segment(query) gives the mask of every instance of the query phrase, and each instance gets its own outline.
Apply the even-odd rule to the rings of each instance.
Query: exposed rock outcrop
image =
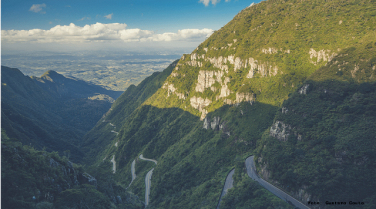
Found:
[[[273,54],[278,52],[278,50],[274,48],[268,47],[270,48],[265,49],[264,47],[261,51],[266,54]]]
[[[168,97],[173,94],[177,95],[179,99],[184,99],[186,98],[184,94],[182,93],[180,93],[176,92],[176,89],[173,84],[171,84],[165,83],[162,87],[162,88],[167,89],[167,97]]]
[[[236,71],[241,68],[243,67],[243,61],[238,57],[236,57],[234,63],[234,71]]]
[[[356,73],[359,69],[359,65],[355,64],[355,66],[353,70],[351,70],[352,79],[353,78],[357,77],[356,76]]]
[[[284,123],[280,121],[276,121],[272,126],[270,129],[270,135],[278,139],[279,141],[283,141],[283,142],[287,141],[288,137],[290,134],[291,126]]]
[[[203,122],[203,128],[206,129],[212,128],[210,129],[214,130],[219,130],[226,129],[225,123],[224,121],[222,122],[220,117],[219,116],[215,116],[211,119],[210,119],[207,117],[206,116]],[[223,131],[228,131],[226,130],[225,130]]]
[[[213,130],[218,129],[218,128],[220,124],[220,117],[213,117],[213,119],[211,123],[211,127]]]
[[[210,121],[206,116],[203,123],[203,128],[205,129],[209,129],[210,127]]]
[[[199,97],[194,96],[190,99],[190,103],[193,108],[197,109],[202,113],[201,118],[201,120],[203,120],[208,112],[204,109],[211,103],[211,100],[210,100],[206,98],[206,99]]]
[[[290,50],[289,49],[285,50],[284,51],[281,47],[279,50],[275,48],[271,47],[267,48],[262,48],[261,51],[266,54],[273,54],[278,53],[278,51],[289,54],[290,52]]]
[[[229,69],[230,68],[226,64],[228,60],[228,58],[220,56],[221,57],[215,58],[216,57],[212,58],[208,57],[204,60],[210,61],[209,62],[214,65],[214,67],[221,69],[221,70],[226,72],[227,74]]]
[[[338,55],[335,53],[329,53],[332,51],[328,50],[325,50],[323,49],[319,51],[317,51],[312,48],[309,51],[310,59],[311,59],[311,63],[316,64],[322,61],[328,62],[332,60],[334,56]],[[317,61],[313,61],[312,59],[315,58],[317,58]]]
[[[237,91],[236,96],[236,103],[239,103],[245,101],[250,102],[252,104],[253,101],[254,103],[255,98],[254,94],[250,93],[238,93]]]
[[[201,70],[200,72],[199,70],[198,81],[195,90],[198,92],[204,92],[206,88],[210,88],[215,82],[222,83],[222,79],[223,73],[222,71],[207,71]]]
[[[248,72],[247,78],[253,78],[254,74],[257,72],[262,76],[260,77],[272,76],[276,76],[278,73],[278,68],[277,66],[273,66],[268,63],[261,63],[253,58],[249,58],[248,63],[248,64],[250,67],[249,74]],[[246,67],[247,67],[247,62],[245,63]]]
[[[89,184],[95,186],[96,189],[97,187],[97,181],[94,177],[89,174],[85,172],[86,173],[83,173],[80,177],[82,184]]]
[[[223,85],[221,87],[219,98],[223,98],[229,96],[231,92],[228,87],[227,85],[228,81],[229,83],[230,81],[229,77],[225,77]]]
[[[299,89],[299,93],[302,94],[307,94],[307,92],[309,88],[309,84],[305,84],[304,86]]]

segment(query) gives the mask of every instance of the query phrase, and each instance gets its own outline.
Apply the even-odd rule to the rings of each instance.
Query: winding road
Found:
[[[117,136],[119,133],[113,130],[110,132],[115,133],[116,133]]]
[[[135,162],[136,164],[135,159],[132,163],[131,168],[132,177],[132,181],[136,178],[135,167]]]
[[[303,209],[309,209],[309,207],[300,202],[286,193],[259,177],[256,172],[256,168],[254,162],[254,156],[251,156],[247,158],[245,162],[248,176],[259,183],[260,185],[281,199],[287,202],[291,202],[296,208]]]
[[[135,165],[136,161],[134,159],[131,165],[131,168],[132,180],[128,186],[127,188],[129,188],[134,180],[135,180],[136,176],[135,169]]]
[[[152,173],[154,169],[153,167],[146,175],[145,180],[145,208],[146,208],[149,202],[150,189],[151,185],[151,181]],[[152,159],[148,159],[143,157],[143,155],[142,153],[139,157],[140,159],[153,162],[157,165],[157,161]]]
[[[142,153],[139,157],[140,159],[153,162],[157,165],[157,161],[152,159],[148,159],[143,157],[143,155]]]
[[[149,202],[150,189],[151,185],[151,181],[152,173],[154,169],[155,168],[151,169],[146,175],[145,180],[145,208],[146,208]]]
[[[233,187],[233,181],[234,183],[233,176],[235,169],[232,169],[229,173],[226,178],[225,184],[222,191],[217,207],[217,209],[219,209],[221,200],[223,196],[227,193],[227,191]]]
[[[111,161],[113,164],[113,173],[116,173],[116,166],[115,155],[113,155],[113,157]]]

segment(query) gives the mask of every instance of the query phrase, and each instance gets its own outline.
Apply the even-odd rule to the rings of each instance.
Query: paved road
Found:
[[[247,158],[245,162],[248,176],[259,183],[259,184],[272,193],[283,200],[287,202],[288,201],[292,203],[296,208],[303,209],[309,209],[309,207],[300,202],[286,193],[259,177],[256,172],[256,168],[254,162],[254,156],[251,156]]]
[[[146,187],[145,192],[145,208],[146,208],[149,202],[150,189],[151,185],[151,181],[152,173],[154,169],[154,168],[150,170],[147,174],[145,178],[145,189]]]
[[[150,170],[147,174],[145,178],[145,208],[148,205],[149,201],[150,189],[151,185],[151,181],[152,173],[154,169],[154,168]],[[143,155],[142,153],[139,157],[140,159],[153,162],[157,165],[157,161],[153,159],[148,159],[143,157]]]
[[[136,178],[135,167],[136,160],[135,162],[135,159],[132,163],[131,168],[132,177],[132,181]]]
[[[225,184],[222,191],[217,207],[217,209],[219,209],[221,200],[223,196],[227,193],[227,191],[233,187],[233,181],[234,183],[233,176],[235,169],[232,169],[229,173],[226,178]]]
[[[129,188],[134,180],[135,180],[136,176],[135,169],[135,165],[136,161],[134,160],[131,165],[131,168],[132,180],[128,186],[127,188]]]
[[[142,153],[139,157],[140,159],[148,161],[152,161],[153,162],[157,165],[157,161],[152,159],[148,159],[143,157],[143,155]]]
[[[116,171],[116,162],[114,157],[116,156],[114,154],[113,157],[111,161],[113,164],[113,173],[117,172]]]

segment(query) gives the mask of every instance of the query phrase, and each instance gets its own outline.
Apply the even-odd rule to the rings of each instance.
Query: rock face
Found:
[[[218,116],[215,116],[211,119],[210,119],[207,117],[206,116],[203,122],[203,127],[204,129],[208,129],[211,128],[213,130],[219,130],[226,129],[225,122],[220,120],[222,119]]]
[[[210,127],[210,121],[206,116],[203,123],[203,128],[205,129],[209,129]]]
[[[189,55],[183,55],[179,62],[175,67],[169,78],[184,77],[187,72],[179,72],[185,68],[180,67],[186,65],[202,68],[198,72],[196,85],[193,90],[196,92],[203,93],[209,89],[214,92],[216,100],[222,99],[225,104],[237,104],[243,101],[251,102],[255,101],[255,97],[253,93],[245,92],[246,93],[233,92],[229,89],[228,83],[230,82],[230,76],[227,76],[230,70],[237,71],[243,68],[250,69],[246,78],[253,78],[257,73],[260,77],[275,76],[278,74],[278,67],[271,63],[258,61],[251,57],[246,59],[243,59],[234,55],[214,57],[209,57],[204,54],[199,54],[195,52]],[[177,89],[171,81],[167,80],[162,87],[162,88],[167,90],[167,98],[174,94],[180,99],[184,100],[188,98],[190,101],[190,105],[201,112],[201,120],[203,120],[208,112],[205,108],[214,102],[207,98],[202,98],[202,96],[197,96],[189,97],[189,91],[182,92]],[[203,65],[204,62],[212,64],[212,67],[219,69],[217,70],[204,68]],[[236,98],[235,100],[227,98],[233,93],[235,93]],[[219,49],[211,47],[210,50],[217,50]],[[278,49],[267,49],[273,52]],[[208,52],[208,48],[204,48],[203,51]],[[234,43],[236,43],[237,39],[233,39]],[[228,46],[223,47],[227,48]]]
[[[169,84],[165,83],[162,87],[162,88],[167,89],[167,97],[171,96],[173,94],[177,95],[179,99],[184,99],[186,98],[184,94],[182,93],[180,93],[176,92],[176,89],[173,84]]]
[[[289,125],[287,125],[280,121],[276,121],[272,126],[270,129],[270,135],[278,139],[279,141],[283,141],[283,142],[287,141],[288,137],[290,134],[291,126]]]
[[[310,59],[311,59],[311,63],[316,64],[322,61],[330,61],[334,58],[333,57],[337,55],[336,53],[329,53],[332,51],[328,50],[321,50],[317,51],[312,48],[309,51]],[[317,58],[317,61],[313,61],[312,59],[315,58]]]
[[[268,47],[270,48],[262,48],[261,51],[262,53],[267,54],[273,54],[278,53],[278,51],[289,54],[290,52],[290,50],[289,49],[285,50],[284,51],[281,47],[279,50],[273,47]]]
[[[173,84],[169,84],[167,87],[168,92],[168,96],[172,95],[170,94],[173,93],[174,93],[176,89],[175,89]]]
[[[350,71],[353,79],[354,78],[356,77],[356,73],[359,69],[359,65],[355,64],[355,65],[354,69]]]
[[[228,73],[229,68],[226,64],[228,60],[228,58],[220,56],[217,58],[212,58],[208,57],[206,60],[210,62],[210,63],[214,65],[214,67],[219,68],[219,69]]]
[[[250,102],[252,104],[253,101],[254,103],[255,98],[254,94],[250,93],[238,93],[237,91],[236,96],[236,103],[239,103],[245,101]]]
[[[270,48],[270,47],[267,49],[263,48],[261,51],[266,54],[273,54],[278,52],[278,50],[274,48]]]
[[[190,99],[190,103],[193,108],[197,109],[202,113],[201,118],[202,121],[205,117],[207,113],[207,110],[203,109],[211,103],[211,100],[207,99],[206,99],[199,97],[198,97],[195,96]]]
[[[229,96],[231,92],[227,85],[228,82],[230,82],[230,79],[227,77],[225,77],[224,82],[221,88],[219,98],[223,98]]]
[[[260,61],[256,60],[253,58],[249,58],[248,60],[248,64],[250,68],[247,78],[253,78],[254,74],[257,72],[259,73],[261,77],[272,76],[276,76],[278,73],[278,67],[272,65],[267,62],[265,63],[261,63]],[[247,67],[247,62],[245,64]]]
[[[59,193],[64,190],[67,189],[69,189],[73,187],[73,185],[78,185],[80,184],[78,180],[80,179],[78,172],[74,169],[73,164],[69,161],[68,160],[68,165],[63,165],[52,158],[50,158],[49,161],[49,166],[52,168],[57,168],[62,173],[64,177],[69,178],[69,180],[65,180],[64,183],[65,184],[57,184],[56,187],[57,188]],[[46,177],[46,182],[50,181],[51,183],[55,182],[55,178]]]
[[[213,117],[213,121],[211,123],[211,128],[214,130],[218,128],[220,124],[220,117]]]
[[[210,88],[215,82],[222,83],[222,79],[223,73],[222,71],[208,71],[200,70],[199,73],[197,81],[197,86],[196,84],[195,90],[198,92],[204,92],[206,88]],[[214,91],[217,89],[211,89]]]
[[[81,177],[81,180],[82,184],[89,184],[95,186],[96,189],[97,187],[97,180],[89,174],[85,172],[86,173],[82,173],[80,177]]]
[[[304,86],[299,89],[299,93],[302,94],[307,94],[308,88],[309,88],[309,84],[305,84]]]

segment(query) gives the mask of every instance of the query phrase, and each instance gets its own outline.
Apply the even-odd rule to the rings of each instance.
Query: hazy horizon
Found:
[[[38,3],[24,0],[4,0],[2,4],[2,42],[1,49],[3,54],[12,54],[25,52],[38,52],[42,51],[59,52],[66,52],[86,50],[122,50],[140,52],[156,51],[160,50],[172,53],[177,50],[189,53],[214,32],[224,26],[239,12],[254,2],[253,0],[198,0],[173,1],[169,0],[155,2],[150,0],[132,1],[114,1],[110,3],[98,0],[91,1],[90,4],[69,0],[62,2],[47,0]]]

